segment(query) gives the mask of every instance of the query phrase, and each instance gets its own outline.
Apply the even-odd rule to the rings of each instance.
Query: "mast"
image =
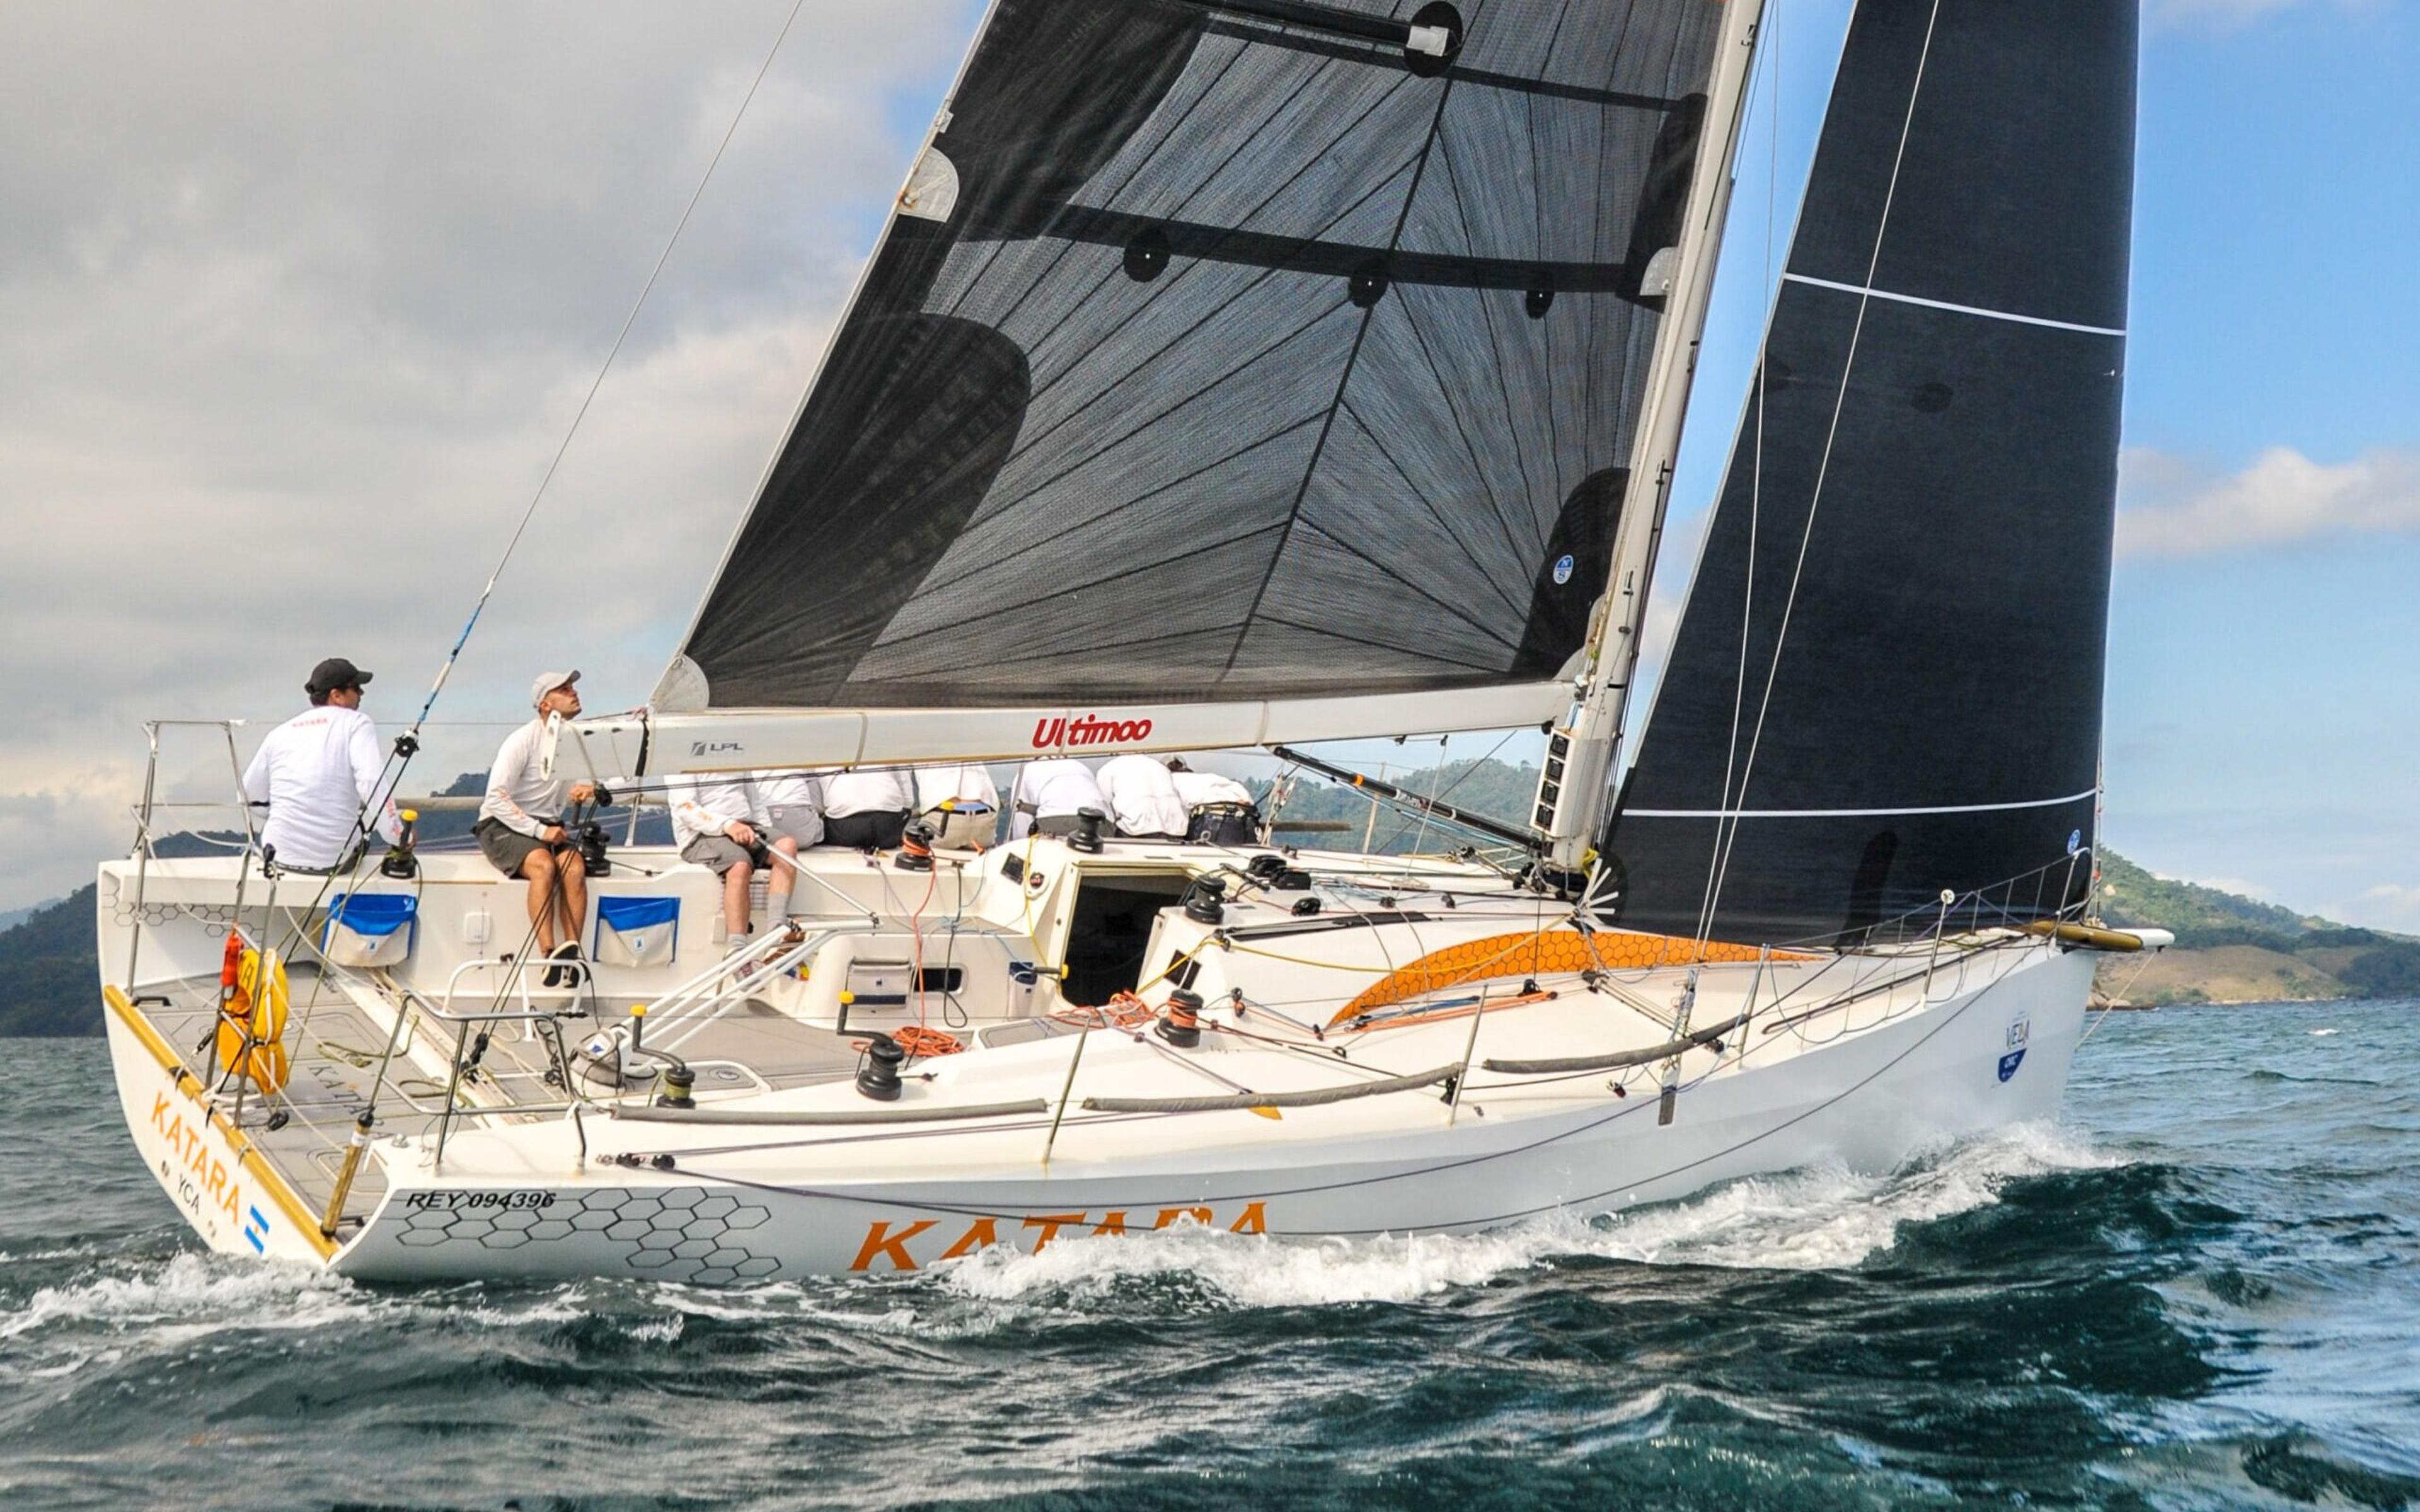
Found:
[[[1715,150],[1698,152],[1663,325],[1649,371],[1643,411],[1618,521],[1615,550],[1569,718],[1550,733],[1531,818],[1552,866],[1580,871],[1611,807],[1611,781],[1631,680],[1638,658],[1640,633],[1729,206],[1747,85],[1753,68],[1764,0],[1730,0],[1717,46],[1706,120],[1720,132]]]

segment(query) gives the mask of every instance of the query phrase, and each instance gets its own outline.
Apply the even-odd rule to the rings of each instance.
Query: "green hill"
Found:
[[[2102,913],[2113,925],[2162,926],[2177,933],[2178,945],[2156,958],[2111,957],[2102,969],[2102,990],[2145,1004],[2352,997],[2420,997],[2420,939],[2359,929],[2195,884],[2162,878],[2104,848]],[[101,1018],[93,949],[94,887],[90,884],[0,930],[0,1036],[98,1035]],[[1282,817],[1344,825],[1346,829],[1300,837],[1313,845],[1360,848],[1366,833],[1372,850],[1391,853],[1452,850],[1476,839],[1463,831],[1400,814],[1349,787],[1306,777],[1294,787]],[[1528,810],[1537,779],[1536,767],[1481,759],[1386,776],[1398,785],[1503,821],[1517,824]],[[450,810],[424,815],[421,833],[427,843],[464,842],[471,814]],[[443,790],[449,796],[477,794],[484,775],[466,774]],[[643,841],[661,841],[664,819],[651,811],[640,825]],[[163,854],[182,849],[174,836],[163,843]]]
[[[2160,877],[2103,848],[2102,913],[2112,925],[2165,927],[2177,935],[2177,946],[2149,963],[2115,958],[2101,971],[2103,990],[2136,1004],[2420,996],[2420,939],[2350,927],[2196,884]]]
[[[2341,930],[2344,926],[2201,885],[2157,876],[2103,846],[2102,853],[2103,915],[2112,924],[2157,926],[2176,932],[2180,944],[2231,944],[2246,933],[2288,941],[2319,931]]]

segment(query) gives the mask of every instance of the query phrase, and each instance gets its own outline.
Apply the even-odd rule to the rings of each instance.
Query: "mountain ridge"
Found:
[[[2356,997],[2420,996],[2420,938],[2353,927],[2206,886],[2161,876],[2103,847],[2100,911],[2114,926],[2157,926],[2176,933],[2178,945],[2150,957],[2113,956],[2102,962],[2100,980],[2102,995],[2135,1006]],[[62,899],[26,910],[14,927],[0,928],[0,1037],[98,1036],[102,1030],[93,933],[95,886],[88,884]],[[1307,781],[1295,788],[1285,817],[1357,825],[1360,832],[1335,836],[1335,843],[1388,850],[1456,847],[1466,840],[1461,831],[1375,805],[1367,795],[1340,784]],[[1468,810],[1509,817],[1524,812],[1535,785],[1536,767],[1481,759],[1389,776],[1406,790],[1435,795]],[[427,814],[421,831],[430,841],[468,834],[469,813]],[[483,774],[468,773],[447,785],[445,795],[474,794],[484,785]],[[162,851],[217,851],[190,837],[168,837]],[[642,830],[646,835],[663,821],[652,813]]]

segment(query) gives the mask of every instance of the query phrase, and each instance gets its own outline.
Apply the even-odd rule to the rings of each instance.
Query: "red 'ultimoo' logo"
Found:
[[[1038,718],[1032,742],[1034,748],[1045,749],[1059,746],[1077,747],[1140,742],[1149,738],[1153,729],[1153,720],[1147,719],[1124,721],[1103,720],[1088,716],[1072,720],[1062,717]]]

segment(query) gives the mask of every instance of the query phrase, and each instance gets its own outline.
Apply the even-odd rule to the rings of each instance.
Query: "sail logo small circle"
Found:
[[[1574,573],[1575,564],[1574,556],[1568,553],[1559,557],[1553,564],[1552,577],[1555,584],[1560,586],[1568,583]]]

